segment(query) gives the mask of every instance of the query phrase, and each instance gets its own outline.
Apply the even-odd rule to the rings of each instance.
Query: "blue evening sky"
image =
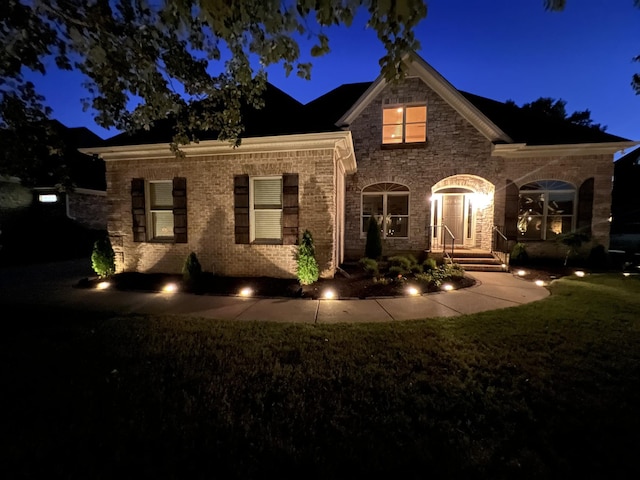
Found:
[[[567,112],[589,109],[595,122],[608,126],[607,132],[634,140],[640,140],[640,95],[636,95],[630,85],[632,74],[640,71],[640,62],[632,62],[633,57],[640,54],[640,9],[633,7],[633,0],[568,0],[565,12],[544,11],[542,0],[432,0],[428,2],[428,16],[418,25],[417,34],[422,48],[417,52],[458,89],[501,101],[512,99],[519,105],[543,96],[567,100]],[[379,74],[378,60],[385,52],[373,32],[365,28],[366,13],[361,12],[352,26],[328,29],[331,52],[323,57],[310,59],[306,49],[303,59],[313,61],[312,77],[310,81],[297,78],[294,72],[288,79],[279,65],[269,68],[269,81],[304,104],[344,83],[375,80]],[[105,130],[94,124],[92,111],[83,112],[80,98],[88,96],[81,86],[82,78],[75,73],[53,71],[35,81],[53,109],[53,117],[70,127],[86,126],[104,139],[118,132]]]

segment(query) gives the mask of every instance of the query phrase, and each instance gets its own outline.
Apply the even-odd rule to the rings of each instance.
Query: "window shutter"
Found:
[[[298,174],[283,174],[283,244],[288,245],[294,245],[298,243],[299,215],[299,208],[298,195],[299,191],[298,184]]]
[[[594,178],[592,177],[583,182],[579,189],[578,196],[578,202],[577,221],[576,225],[579,232],[591,235],[592,214],[594,194]]]
[[[517,240],[518,236],[517,224],[518,220],[519,202],[519,190],[516,184],[509,180],[506,181],[505,198],[505,218],[504,233],[508,240]]]
[[[175,243],[187,243],[187,208],[186,185],[186,177],[174,177],[173,182],[173,206],[174,228]]]
[[[236,175],[234,178],[234,194],[235,242],[237,244],[249,244],[249,175]]]
[[[146,216],[145,193],[145,183],[143,178],[134,178],[131,182],[132,217],[133,219],[133,242],[142,242],[146,241]]]

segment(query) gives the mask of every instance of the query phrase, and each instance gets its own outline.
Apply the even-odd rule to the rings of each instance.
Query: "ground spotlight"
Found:
[[[162,291],[166,293],[173,293],[177,291],[178,289],[177,285],[174,283],[168,283],[163,287]]]
[[[518,270],[517,273],[518,276],[524,276],[526,275],[526,271],[522,270]]]
[[[545,282],[542,280],[536,280],[535,283],[536,285],[541,287],[545,285]]]
[[[99,289],[101,290],[109,288],[111,286],[110,282],[106,281],[102,281],[97,284],[97,289]]]
[[[452,291],[454,289],[453,285],[449,284],[446,284],[442,285],[442,287],[443,290],[449,292],[447,291]]]
[[[244,287],[239,291],[240,296],[247,297],[252,296],[253,292],[253,290],[249,287]]]
[[[323,292],[323,298],[327,299],[331,299],[335,298],[335,293],[333,290],[329,289],[328,289]]]
[[[583,271],[575,271],[574,274],[578,277],[583,277],[585,276],[585,272]]]
[[[407,288],[407,293],[410,295],[414,296],[419,295],[420,291],[415,287],[411,286]]]

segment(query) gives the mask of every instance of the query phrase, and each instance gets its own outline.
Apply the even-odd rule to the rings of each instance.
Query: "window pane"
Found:
[[[282,205],[282,178],[275,178],[271,179],[254,179],[254,204],[255,208],[280,208]]]
[[[525,239],[534,240],[538,240],[542,238],[542,224],[543,216],[537,216],[521,215],[518,220],[518,229],[520,238]]]
[[[387,231],[386,233],[388,237],[408,237],[408,217],[390,217],[387,223]]]
[[[415,142],[426,142],[426,124],[408,124],[406,127],[406,137],[405,141],[408,143]]]
[[[387,195],[387,215],[409,215],[408,207],[409,199],[407,195]]]
[[[548,215],[557,215],[561,214],[566,215],[573,215],[573,204],[575,196],[573,192],[549,192]]]
[[[521,192],[519,198],[519,213],[522,215],[543,215],[544,211],[544,193],[534,192]]]
[[[571,232],[572,220],[572,216],[559,216],[556,215],[552,216],[548,216],[547,221],[547,230],[546,239],[553,239],[559,235],[564,234]]]
[[[383,125],[396,124],[403,124],[403,107],[394,107],[392,108],[387,108],[383,109]]]
[[[390,143],[402,143],[403,140],[402,135],[402,125],[398,125],[394,126],[383,126],[383,143],[387,144]]]
[[[282,211],[266,210],[256,210],[254,218],[255,220],[255,239],[282,239]]]
[[[374,215],[383,215],[383,195],[363,195],[362,200],[363,205],[363,209],[362,214],[367,216]]]
[[[174,238],[174,223],[173,212],[168,211],[166,212],[152,212],[152,218],[153,238]]]
[[[406,123],[426,123],[426,106],[420,106],[416,107],[407,107],[406,112]]]
[[[150,204],[151,208],[172,208],[173,206],[172,182],[154,182],[149,184],[150,196]]]

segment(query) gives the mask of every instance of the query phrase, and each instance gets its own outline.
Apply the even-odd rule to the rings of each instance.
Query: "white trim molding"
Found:
[[[620,141],[618,142],[586,143],[576,144],[540,145],[530,145],[523,143],[501,144],[493,145],[491,156],[495,157],[516,158],[546,156],[569,156],[584,155],[613,154],[640,144],[640,141]]]
[[[180,150],[188,157],[277,152],[307,150],[334,149],[338,151],[338,157],[347,174],[355,173],[357,168],[352,136],[350,131],[337,131],[316,133],[244,138],[238,147],[234,147],[230,142],[215,140],[207,140],[180,146]],[[175,154],[171,151],[169,143],[83,148],[79,149],[80,153],[97,155],[106,162],[122,160],[132,160],[176,158]]]

